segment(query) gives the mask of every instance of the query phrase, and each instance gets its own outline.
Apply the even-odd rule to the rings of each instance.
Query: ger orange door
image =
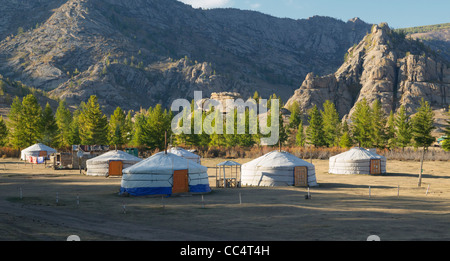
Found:
[[[188,170],[175,170],[173,176],[173,184],[172,193],[176,194],[177,193],[185,193],[189,192],[189,185],[188,174]]]
[[[370,174],[381,174],[381,160],[371,160],[370,167]]]
[[[307,187],[308,185],[308,170],[306,166],[302,166],[300,167],[295,167],[294,172],[295,186],[300,187]]]
[[[109,164],[109,176],[122,176],[123,164],[123,162],[121,161],[110,161]]]

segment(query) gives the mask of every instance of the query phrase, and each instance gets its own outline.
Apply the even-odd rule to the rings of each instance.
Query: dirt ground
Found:
[[[65,241],[69,235],[78,235],[82,241],[366,241],[369,235],[378,235],[382,241],[450,240],[450,162],[425,162],[422,186],[417,186],[420,162],[388,161],[387,174],[382,176],[358,175],[328,175],[328,160],[313,160],[319,186],[310,189],[311,200],[304,199],[308,189],[293,187],[261,188],[252,187],[234,188],[215,188],[215,165],[224,159],[203,159],[202,164],[209,167],[210,180],[213,191],[208,194],[165,197],[122,197],[118,195],[121,178],[88,177],[80,174],[78,170],[54,170],[49,167],[26,164],[16,159],[1,159],[0,164],[0,241]],[[242,164],[251,159],[237,159]]]

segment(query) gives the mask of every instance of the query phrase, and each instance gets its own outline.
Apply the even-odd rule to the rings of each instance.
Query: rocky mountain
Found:
[[[323,103],[327,100],[334,102],[341,117],[348,117],[352,113],[355,103],[365,98],[370,104],[376,99],[380,100],[386,113],[394,112],[403,104],[409,112],[415,112],[422,97],[431,104],[434,109],[439,110],[448,108],[450,101],[450,69],[447,61],[420,42],[406,38],[404,34],[398,34],[391,30],[387,24],[373,25],[371,32],[365,36],[363,40],[349,49],[345,57],[345,61],[335,73],[320,77],[312,73],[308,74],[301,86],[289,100],[286,105],[287,108],[297,100],[304,112],[315,105],[321,108]]]
[[[174,99],[183,98],[192,99],[194,91],[203,91],[206,98],[213,92],[238,92],[244,97],[251,96],[256,90],[265,97],[275,93],[286,101],[309,71],[321,75],[334,72],[342,62],[348,48],[359,42],[370,29],[370,25],[357,18],[345,22],[327,17],[314,17],[302,20],[282,19],[251,11],[243,11],[235,9],[216,9],[208,10],[196,9],[174,0],[0,0],[0,73],[5,77],[48,92],[51,97],[67,99],[69,105],[76,106],[93,94],[98,96],[105,112],[110,112],[120,105],[125,110],[153,106],[158,102],[168,107]]]

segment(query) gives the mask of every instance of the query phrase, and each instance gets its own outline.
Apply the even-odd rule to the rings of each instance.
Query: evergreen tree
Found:
[[[130,144],[132,140],[133,136],[133,126],[134,126],[133,122],[133,118],[132,111],[128,111],[127,115],[126,116],[124,125],[123,130],[123,136],[125,144]]]
[[[24,148],[23,144],[21,144],[22,136],[22,132],[20,124],[21,124],[21,118],[22,104],[20,99],[16,96],[13,100],[8,117],[9,120],[7,125],[10,130],[10,141],[11,145],[15,148],[20,148],[20,147]]]
[[[42,113],[42,120],[41,118],[42,127],[41,131],[42,135],[42,140],[41,138],[42,143],[47,145],[51,147],[55,147],[59,144],[57,139],[59,130],[52,110],[49,104],[50,103],[47,103]]]
[[[24,148],[32,145],[40,141],[42,137],[41,133],[42,127],[42,122],[41,117],[42,109],[38,103],[36,97],[32,93],[23,98],[19,118],[19,122],[16,126],[15,132],[17,131],[18,136],[15,138],[19,138],[15,142],[16,147],[20,148]]]
[[[198,145],[201,146],[208,146],[211,140],[211,136],[206,133],[202,125],[202,134],[199,134],[198,139]],[[202,123],[203,123],[207,115],[207,113],[203,111],[202,114]]]
[[[371,119],[372,139],[372,145],[376,147],[377,148],[383,148],[386,146],[387,140],[386,135],[387,137],[385,130],[387,121],[383,111],[382,106],[379,100],[375,100],[373,104],[372,105],[372,111],[371,109],[372,115]]]
[[[395,135],[396,131],[395,126],[395,117],[393,111],[391,111],[387,121],[386,132],[387,145],[389,149],[392,149],[396,147],[397,146],[396,141]]]
[[[230,130],[226,129],[226,132],[224,136],[225,140],[226,147],[229,148],[237,146],[239,143],[239,136],[237,133],[237,124],[238,126],[237,120],[238,122],[237,115],[237,111],[235,108],[233,111],[233,122],[232,133],[230,133],[231,127],[229,127],[230,122],[226,122],[227,129],[228,128],[230,128]],[[230,113],[232,112],[227,112]]]
[[[341,135],[339,143],[339,146],[342,148],[347,148],[347,149],[353,146],[353,142],[352,138],[350,134],[350,129],[346,120],[344,123],[342,125]]]
[[[66,147],[70,145],[76,145],[69,142],[70,138],[71,125],[72,119],[72,115],[70,111],[67,107],[67,104],[65,100],[61,100],[57,109],[55,116],[56,123],[58,127],[58,132],[56,136],[58,145],[58,147]]]
[[[396,129],[395,134],[398,147],[399,146],[403,149],[408,146],[410,145],[412,137],[411,128],[411,124],[409,116],[404,106],[402,105],[399,110],[395,118],[395,125]]]
[[[0,115],[0,147],[5,147],[7,145],[8,141],[8,134],[9,132],[5,122],[2,115],[1,117]]]
[[[80,145],[81,143],[80,133],[79,122],[80,115],[80,111],[78,108],[73,114],[72,119],[69,125],[69,129],[68,134],[67,141],[69,145]]]
[[[301,119],[297,129],[296,140],[296,145],[302,147],[304,147],[306,143],[306,137],[304,129],[303,122]]]
[[[346,148],[347,149],[353,146],[353,143],[350,136],[348,132],[344,132],[344,133],[341,138],[339,142],[339,146],[342,148]]]
[[[135,118],[134,126],[132,134],[132,144],[137,147],[145,146],[144,145],[144,130],[147,129],[147,116],[145,113],[141,111],[142,112],[136,113]]]
[[[255,91],[255,92],[252,98],[258,103],[259,102],[260,96],[258,92],[259,91]]]
[[[279,129],[279,142],[282,144],[286,142],[288,138],[288,131],[289,127],[287,124],[285,127],[283,117],[281,110],[280,109],[279,115],[279,119],[278,123]]]
[[[246,108],[245,115],[245,134],[243,134],[239,135],[239,142],[240,146],[247,147],[252,147],[255,143],[255,141],[252,134],[250,134],[250,128],[251,130],[250,123],[250,118],[255,115],[253,111],[251,112],[247,109]]]
[[[125,144],[126,144],[126,125],[125,127],[126,119],[125,112],[119,107],[117,107],[114,112],[111,116],[109,123],[109,139],[110,145],[114,145],[121,146]]]
[[[421,147],[426,148],[430,146],[436,139],[430,133],[435,129],[434,122],[434,113],[431,108],[428,102],[427,102],[422,98],[421,102],[416,114],[412,117],[412,136],[416,147]]]
[[[445,129],[445,134],[444,134],[446,137],[443,142],[442,145],[443,149],[446,151],[450,151],[450,107],[449,105],[449,110],[447,114],[449,118],[447,121],[447,125]]]
[[[146,128],[143,129],[143,145],[144,145],[151,150],[158,149],[163,151],[166,147],[166,134],[168,139],[171,134],[171,120],[168,112],[162,110],[161,104],[157,104],[152,110],[150,107],[149,111],[146,124]]]
[[[108,120],[101,110],[99,105],[97,96],[92,95],[87,102],[80,112],[79,119],[79,123],[80,137],[82,145],[103,145],[108,144]]]
[[[422,98],[420,102],[420,106],[417,111],[417,113],[413,116],[412,121],[412,137],[414,141],[414,145],[417,147],[422,147],[423,149],[421,163],[421,168],[419,178],[418,186],[421,187],[421,181],[423,169],[423,163],[425,152],[428,148],[435,140],[431,133],[434,128],[435,130],[434,121],[434,113],[431,108],[428,102],[427,102]]]
[[[218,110],[214,110],[213,112],[210,112],[215,114],[215,117],[212,124],[214,132],[211,136],[210,142],[209,145],[212,146],[221,147],[226,145],[226,143],[224,133],[226,132],[225,127],[224,121],[220,122],[216,122],[216,119],[220,119],[219,114],[222,113]]]
[[[334,105],[331,101],[327,100],[323,105],[324,110],[321,113],[323,121],[324,131],[324,138],[326,146],[330,147],[337,146],[339,142],[341,124],[339,119],[339,115]]]
[[[310,110],[308,114],[309,120],[309,125],[306,130],[307,138],[308,139],[310,144],[314,145],[316,147],[320,147],[325,145],[324,134],[322,117],[316,105],[314,105],[314,107]]]
[[[372,135],[373,131],[372,124],[372,112],[370,106],[365,98],[356,104],[354,112],[351,117],[352,123],[351,129],[353,134],[353,138],[357,141],[360,147],[372,147]]]
[[[292,128],[297,128],[301,122],[301,115],[299,103],[296,100],[289,108],[289,109],[291,113],[289,121],[289,127]]]

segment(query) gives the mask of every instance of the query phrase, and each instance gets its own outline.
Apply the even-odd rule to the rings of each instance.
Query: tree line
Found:
[[[327,100],[323,105],[323,110],[319,110],[316,104],[307,112],[307,116],[309,125],[305,128],[303,122],[298,103],[294,103],[290,108],[291,113],[289,124],[292,131],[296,132],[295,139],[296,146],[304,146],[308,144],[318,147],[337,147],[348,148],[355,146],[370,148],[391,149],[404,148],[409,146],[427,148],[433,144],[436,140],[432,135],[432,131],[436,128],[434,124],[434,113],[428,102],[421,99],[420,106],[415,113],[408,113],[405,107],[401,106],[395,114],[392,110],[389,115],[386,115],[379,100],[374,101],[370,106],[365,98],[355,105],[354,111],[348,121],[341,121],[334,104]],[[450,152],[450,119],[445,134],[448,138],[443,143],[443,148]]]
[[[60,101],[55,113],[48,103],[43,109],[33,94],[29,94],[22,99],[15,97],[11,106],[7,122],[0,116],[0,146],[8,146],[16,149],[25,148],[39,142],[55,148],[67,148],[73,145],[111,145],[120,147],[124,146],[144,148],[149,150],[164,149],[167,142],[176,145],[199,147],[252,147],[259,144],[260,139],[265,136],[260,133],[249,134],[249,110],[245,112],[246,134],[236,134],[237,114],[234,114],[235,132],[230,134],[223,131],[224,134],[185,134],[173,135],[171,125],[174,115],[160,104],[138,112],[126,111],[119,107],[108,118],[102,111],[96,96],[91,96],[87,102],[81,102],[77,109],[71,113],[65,100]],[[305,120],[297,102],[289,107],[291,113],[286,125],[280,112],[280,143],[289,146],[341,147],[346,148],[354,146],[384,148],[390,149],[411,146],[427,148],[436,140],[430,133],[434,128],[434,114],[429,104],[422,99],[416,114],[412,117],[403,106],[394,114],[385,115],[380,102],[376,101],[370,106],[366,100],[357,103],[349,121],[342,121],[333,103],[327,100],[320,111],[316,105],[308,111]],[[281,99],[274,94],[269,99],[267,110],[271,110],[270,99],[279,99],[281,109],[283,105]],[[202,119],[212,113],[218,113],[216,110],[202,111]],[[256,91],[252,98],[257,101],[261,98]],[[444,149],[450,150],[450,141],[444,143]],[[190,124],[193,130],[195,122],[193,113]],[[450,121],[445,134],[450,137]],[[194,100],[190,107],[194,108]]]

